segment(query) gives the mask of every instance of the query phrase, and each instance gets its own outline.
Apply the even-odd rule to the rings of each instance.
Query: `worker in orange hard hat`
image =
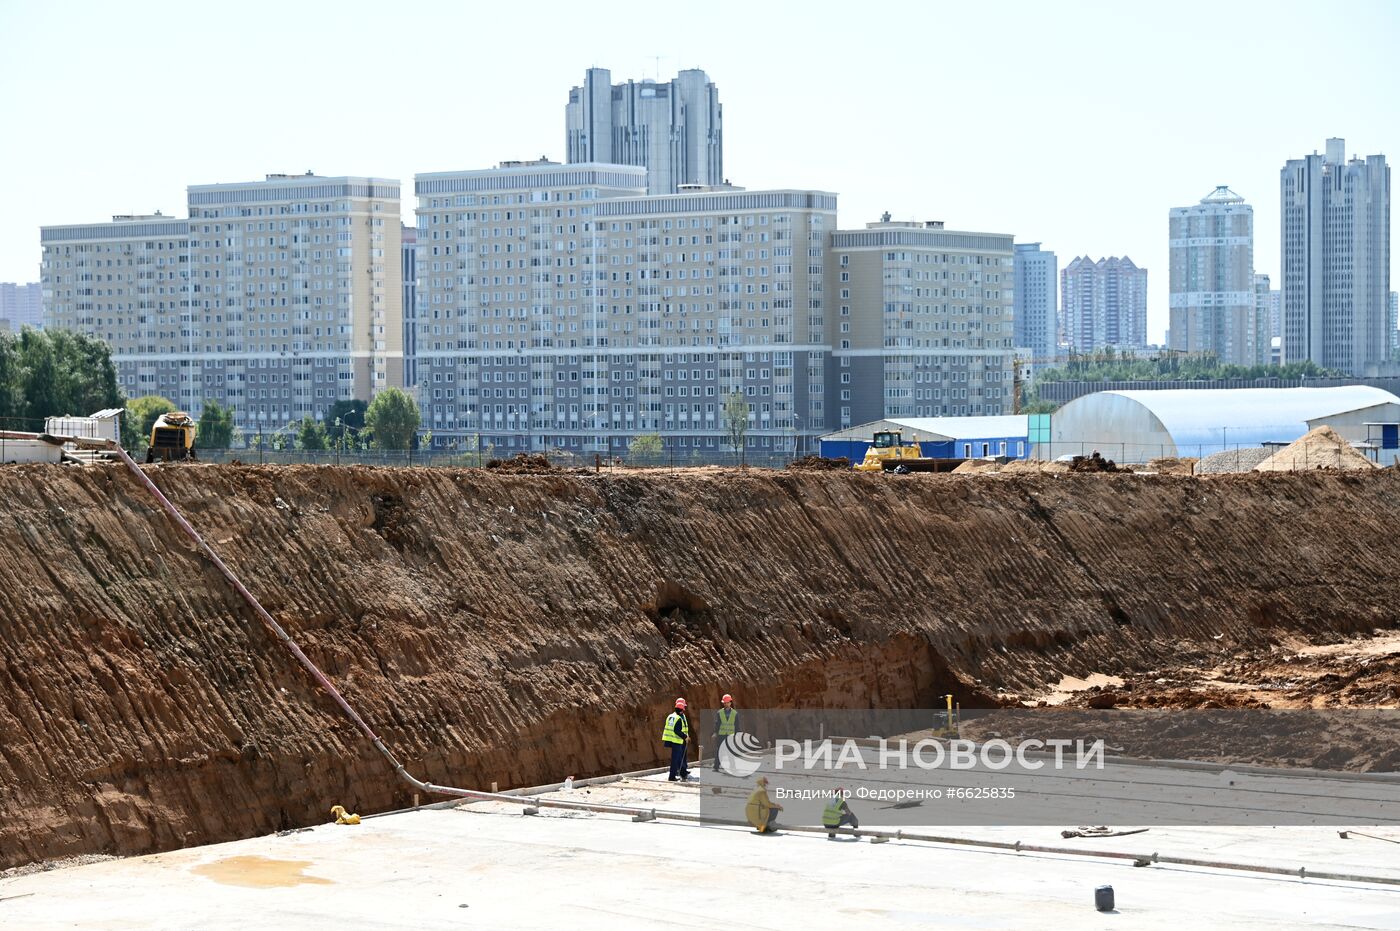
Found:
[[[716,714],[712,735],[714,742],[715,755],[713,768],[717,773],[720,769],[720,750],[724,742],[737,732],[737,711],[733,706],[732,695],[725,693],[721,699],[722,707]]]
[[[687,760],[687,747],[690,737],[690,728],[686,712],[687,703],[684,698],[676,698],[674,710],[667,718],[663,730],[663,745],[670,751],[670,763],[668,781],[686,780],[690,778]]]

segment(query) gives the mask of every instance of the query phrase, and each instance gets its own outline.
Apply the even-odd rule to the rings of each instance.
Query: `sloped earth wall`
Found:
[[[733,691],[742,707],[921,707],[950,690],[966,703],[1084,673],[1143,667],[1203,641],[1253,647],[1284,636],[1330,637],[1397,624],[1400,475],[1291,475],[1188,477],[1034,475],[994,478],[755,472],[634,476],[494,475],[478,470],[195,466],[155,467],[154,479],[419,777],[467,787],[516,786],[658,764],[661,718],[678,693],[700,708]],[[84,853],[138,853],[244,837],[324,820],[332,803],[367,812],[408,805],[406,789],[122,468],[0,468],[0,867]]]

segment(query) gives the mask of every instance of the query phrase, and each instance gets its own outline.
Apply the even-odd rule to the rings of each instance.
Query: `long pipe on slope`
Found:
[[[634,820],[667,819],[677,821],[712,823],[695,813],[622,806],[603,805],[479,791],[433,784],[420,780],[407,771],[368,723],[360,716],[323,672],[315,665],[123,448],[108,441],[101,447],[115,452],[178,526],[191,539],[256,614],[261,622],[286,648],[383,755],[401,779],[418,791],[471,799],[633,816]],[[1048,854],[1129,860],[1137,864],[1161,863],[1335,881],[1357,882],[1400,886],[1400,878],[1324,872],[1268,866],[1115,851],[1087,850],[914,833],[840,828],[835,833],[886,840],[906,840]],[[823,827],[783,826],[783,831],[822,834],[831,832]]]

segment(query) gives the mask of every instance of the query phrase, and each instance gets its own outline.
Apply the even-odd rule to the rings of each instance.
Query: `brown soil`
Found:
[[[898,482],[847,472],[722,471],[514,475],[485,470],[183,465],[148,472],[417,775],[443,784],[515,786],[657,764],[660,722],[679,693],[702,709],[728,690],[746,707],[930,707],[946,691],[966,705],[994,701],[997,688],[1029,696],[1066,676],[1110,672],[1131,682],[1186,663],[1266,656],[1396,625],[1395,525],[1400,518],[1400,473],[1219,476],[1209,483],[1148,476],[1026,474],[986,483],[933,474]],[[326,820],[332,803],[368,814],[412,802],[402,785],[120,466],[0,468],[0,867],[84,853],[138,853],[249,836]],[[1337,683],[1337,702],[1361,701],[1381,679]]]
[[[810,455],[795,460],[787,465],[787,469],[795,471],[810,471],[847,470],[851,468],[850,460],[846,457],[826,458],[815,455]]]
[[[1192,475],[1196,464],[1198,460],[1193,457],[1160,457],[1147,462],[1146,469],[1158,474],[1177,475]]]
[[[520,453],[508,460],[492,459],[487,462],[486,468],[508,474],[540,474],[558,471],[544,454]]]

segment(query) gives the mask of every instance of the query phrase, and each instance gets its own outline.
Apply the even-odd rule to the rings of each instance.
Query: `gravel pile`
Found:
[[[1250,471],[1271,456],[1275,450],[1263,447],[1241,447],[1243,448],[1225,450],[1202,458],[1195,466],[1195,474],[1218,474]]]

